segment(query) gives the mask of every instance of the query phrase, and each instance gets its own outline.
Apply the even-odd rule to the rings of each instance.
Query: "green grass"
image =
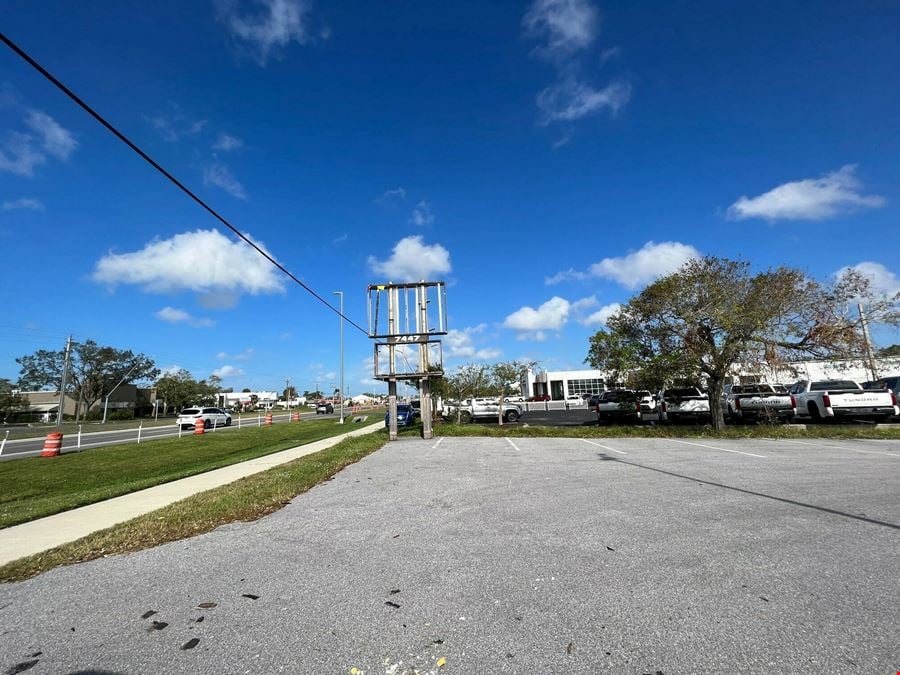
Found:
[[[0,567],[0,583],[29,578],[55,567],[143,549],[208,532],[226,523],[255,520],[281,508],[297,495],[332,477],[343,468],[358,461],[381,447],[386,441],[386,434],[375,433],[346,439],[332,447],[224,486],[198,494],[169,506],[45,552],[17,560]]]
[[[247,428],[240,431],[158,440],[141,444],[119,445],[51,458],[36,457],[0,463],[0,527],[6,527],[178,479],[347,432],[366,424],[339,425],[332,419]]]
[[[539,437],[614,438],[618,437],[651,438],[822,438],[851,439],[900,439],[900,427],[880,427],[848,425],[808,425],[805,429],[798,425],[734,425],[717,432],[711,426],[665,425],[641,425],[599,426],[595,424],[563,427],[516,424],[459,424],[447,422],[434,424],[434,435],[439,436]]]

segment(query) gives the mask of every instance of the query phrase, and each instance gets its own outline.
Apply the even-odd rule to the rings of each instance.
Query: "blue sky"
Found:
[[[447,364],[528,358],[548,369],[582,368],[589,337],[617,304],[694,254],[747,258],[758,268],[788,263],[824,280],[847,266],[861,266],[884,291],[898,290],[900,174],[900,45],[896,40],[900,6],[887,2],[722,2],[617,3],[580,0],[487,3],[243,1],[129,3],[5,1],[3,31],[322,296],[344,290],[346,315],[365,327],[367,284],[425,277],[447,281],[450,329],[443,348]],[[15,358],[41,348],[61,348],[67,335],[147,353],[163,368],[185,367],[201,378],[218,371],[233,388],[281,388],[287,376],[302,390],[335,386],[339,364],[337,316],[265,264],[6,48],[0,54],[0,251],[6,282],[0,332],[0,377],[17,378]],[[385,390],[371,379],[371,341],[347,326],[345,366],[349,392]],[[878,329],[875,336],[883,344],[900,341],[896,330]]]

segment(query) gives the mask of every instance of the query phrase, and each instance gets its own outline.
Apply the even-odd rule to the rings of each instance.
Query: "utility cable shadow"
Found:
[[[658,468],[648,466],[610,456],[604,453],[598,453],[599,458],[604,461],[610,461],[663,474],[669,476],[754,496],[761,497],[788,504],[865,522],[893,529],[900,530],[900,525],[878,520],[825,507],[745,489],[701,479]]]

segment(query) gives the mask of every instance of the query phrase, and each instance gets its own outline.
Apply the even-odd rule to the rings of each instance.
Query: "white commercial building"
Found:
[[[231,407],[235,405],[239,402],[243,407],[251,404],[255,396],[256,405],[265,408],[272,407],[278,399],[278,393],[273,391],[257,391],[255,392],[222,392],[218,394],[220,401],[219,405],[223,407]]]
[[[736,367],[730,380],[743,383],[762,382],[791,384],[799,380],[849,379],[862,383],[874,379],[867,360],[805,361],[790,362],[774,367],[763,364],[747,364]],[[595,393],[625,385],[610,381],[607,373],[597,370],[543,371],[536,372],[529,370],[521,383],[522,395],[526,397],[549,395],[552,400],[565,400],[568,396]],[[875,358],[875,370],[878,378],[900,374],[900,357]]]

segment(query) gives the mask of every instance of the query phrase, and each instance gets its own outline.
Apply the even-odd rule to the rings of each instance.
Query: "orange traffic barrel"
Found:
[[[299,422],[300,420],[300,413],[298,412],[293,412],[291,415],[291,421],[294,422]]]
[[[270,411],[265,414],[264,426],[271,426],[273,423],[273,415]]]
[[[54,457],[60,455],[63,435],[61,432],[51,432],[47,434],[44,443],[43,448],[40,454],[41,457]]]
[[[195,428],[194,435],[203,435],[205,432],[205,421],[201,418],[196,420],[195,424]]]

